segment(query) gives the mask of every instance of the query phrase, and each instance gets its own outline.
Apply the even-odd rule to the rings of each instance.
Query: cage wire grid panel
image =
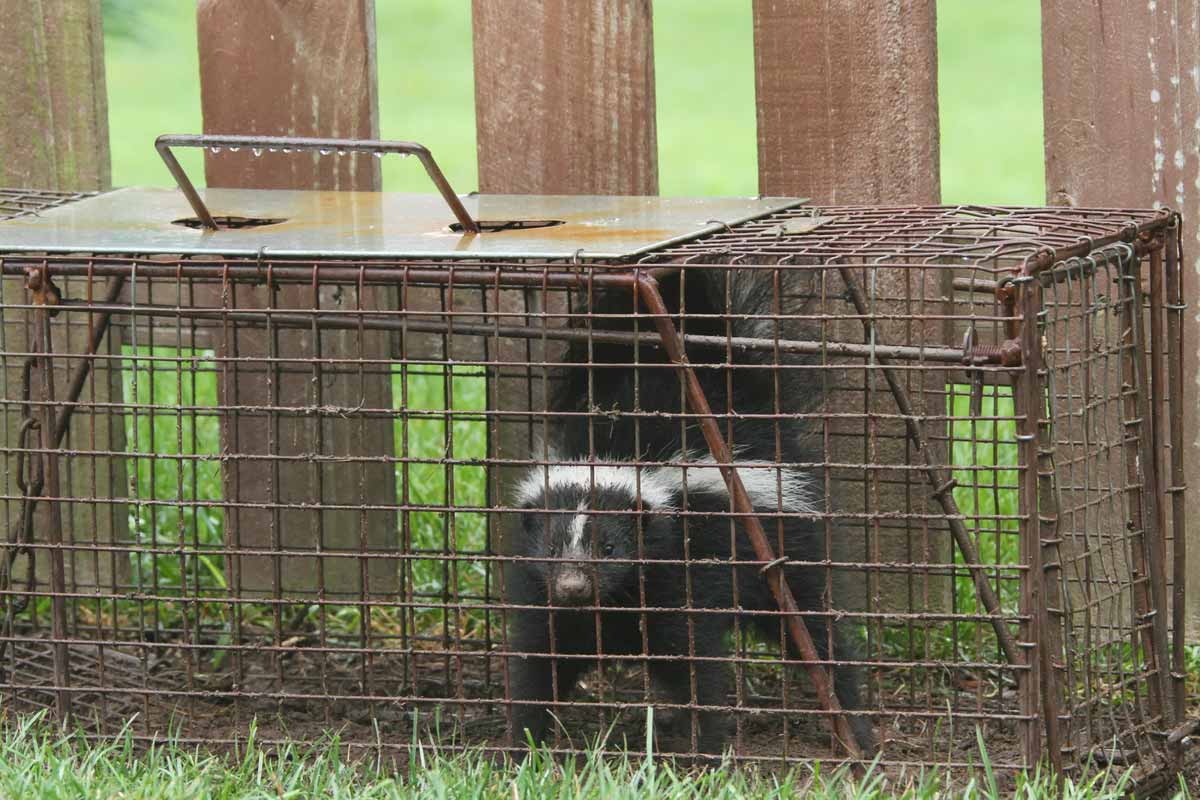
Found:
[[[348,751],[404,760],[413,741],[519,754],[526,725],[555,750],[655,748],[705,762],[727,747],[739,762],[769,766],[879,754],[885,767],[977,765],[980,734],[995,768],[1129,766],[1146,778],[1178,764],[1183,705],[1182,461],[1178,219],[1167,211],[975,207],[881,208],[797,206],[625,258],[351,257],[5,252],[0,224],[4,556],[0,560],[0,698],[9,716],[45,709],[101,738],[120,732],[235,749],[256,724],[258,742],[314,741],[333,731]],[[0,192],[4,214],[39,214],[78,195]],[[656,742],[646,743],[649,705]]]

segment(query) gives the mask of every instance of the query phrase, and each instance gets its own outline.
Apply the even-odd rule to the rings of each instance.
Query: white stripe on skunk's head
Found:
[[[553,465],[531,467],[516,488],[515,497],[517,505],[529,507],[544,507],[547,493],[584,503],[594,493],[612,500],[619,498],[627,503],[631,510],[636,509],[640,497],[642,509],[649,511],[674,511],[679,487],[670,483],[669,477],[651,467],[644,467],[633,464],[611,464],[602,466],[580,465]]]
[[[683,505],[685,480],[688,495],[720,496],[728,501],[728,490],[723,475],[711,455],[689,452],[673,454],[666,465],[641,465],[630,463],[610,463],[603,465],[552,465],[531,467],[515,489],[516,504],[528,508],[570,508],[578,503],[581,510],[587,507],[589,498],[603,496],[606,506],[636,509],[640,498],[642,510],[653,512],[674,512]],[[817,515],[819,507],[810,475],[794,468],[780,467],[767,462],[737,459],[731,464],[736,468],[754,507],[762,511]]]

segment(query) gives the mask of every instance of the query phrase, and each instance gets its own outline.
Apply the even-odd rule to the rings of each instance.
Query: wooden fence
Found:
[[[796,0],[753,0],[760,190],[766,194],[803,195],[819,203],[926,204],[939,201],[935,2],[931,0],[803,2]],[[651,0],[473,0],[479,190],[495,193],[654,193],[658,189]],[[1107,4],[1086,0],[1042,0],[1046,190],[1052,203],[1133,207],[1167,204],[1184,213],[1184,249],[1200,245],[1200,40],[1200,0]],[[326,136],[374,136],[378,131],[373,0],[198,0],[198,30],[205,131]],[[100,0],[4,0],[0,6],[0,185],[101,190],[110,184]],[[252,159],[243,154],[205,161],[209,185],[378,189],[380,178],[375,161]],[[1200,579],[1200,405],[1186,403],[1188,495],[1189,574]],[[1185,372],[1200,386],[1200,317],[1194,304],[1185,318]],[[1200,591],[1188,597],[1191,633],[1200,633]],[[1200,258],[1195,258],[1184,272],[1196,281]]]

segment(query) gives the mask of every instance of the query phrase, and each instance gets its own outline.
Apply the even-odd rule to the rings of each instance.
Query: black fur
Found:
[[[729,515],[729,498],[717,481],[688,481],[686,512],[679,470],[643,468],[642,512],[632,491],[620,487],[570,484],[539,490],[545,474],[537,468],[528,479],[520,530],[512,537],[514,554],[545,561],[518,561],[505,572],[509,602],[525,606],[554,606],[510,613],[510,645],[515,652],[534,654],[509,660],[515,741],[542,739],[552,718],[545,701],[569,699],[578,678],[596,663],[596,604],[621,609],[600,612],[602,650],[608,654],[676,656],[647,662],[655,687],[673,703],[692,704],[692,669],[695,676],[695,703],[701,706],[725,706],[730,685],[728,667],[718,661],[688,659],[690,626],[697,658],[725,656],[734,613],[688,612],[689,572],[692,609],[733,608],[733,582],[736,576],[738,602],[744,611],[774,611],[777,607],[758,566],[729,567],[712,561],[757,558],[739,525]],[[691,462],[707,451],[698,426],[674,416],[685,410],[678,374],[658,347],[640,347],[635,368],[633,347],[609,344],[572,345],[567,362],[594,362],[590,384],[587,368],[565,367],[550,410],[592,413],[551,419],[551,459],[568,462],[666,460],[688,451]],[[775,352],[733,352],[732,363],[724,348],[694,348],[687,352],[724,433],[730,429],[722,415],[791,413],[812,409],[820,396],[815,371],[793,369],[801,359],[787,357],[778,367]],[[683,308],[686,333],[771,337],[798,338],[806,333],[761,317],[783,311],[775,306],[774,270],[729,270],[689,268],[684,289],[676,278],[661,287],[674,315]],[[742,416],[731,427],[738,460],[784,464],[820,461],[809,448],[805,425],[795,419],[748,419]],[[826,558],[824,526],[810,517],[776,514],[779,506],[760,492],[755,503],[776,554],[811,561]],[[672,749],[718,753],[728,740],[727,711],[700,712],[678,716],[687,729],[675,731]],[[788,568],[786,579],[801,610],[827,608],[825,571],[811,568]],[[824,616],[805,619],[821,657],[845,659],[855,659],[853,646],[836,625],[831,632]],[[615,315],[608,324],[594,319],[594,327],[629,329],[629,295],[595,296],[592,311]],[[839,665],[834,675],[836,693],[845,709],[860,708],[858,669]],[[775,614],[742,614],[741,625],[756,629],[768,641],[780,641],[780,618]],[[874,734],[867,718],[850,715],[855,737],[867,752],[874,750]],[[821,474],[807,471],[818,498],[823,494]],[[654,508],[672,475],[671,502]],[[587,554],[569,549],[581,528]],[[638,612],[641,607],[682,609],[677,612]],[[686,558],[691,566],[655,562]],[[653,331],[652,323],[643,319],[640,330]],[[582,510],[587,524],[575,529]]]

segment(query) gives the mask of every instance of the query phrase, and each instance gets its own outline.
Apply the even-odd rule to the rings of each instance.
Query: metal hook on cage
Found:
[[[50,317],[56,316],[63,301],[63,294],[61,290],[52,280],[49,273],[49,262],[43,261],[40,266],[30,267],[26,270],[26,287],[31,293],[35,305],[46,307]]]
[[[982,411],[984,376],[982,370],[967,368],[966,372],[970,385],[969,414],[971,418],[977,418],[982,415]],[[974,350],[977,344],[977,328],[973,321],[965,332],[962,345],[963,357],[963,364],[968,367],[975,365]]]
[[[266,257],[266,245],[258,247],[255,256],[255,262],[257,281],[261,284],[265,283],[269,292],[272,290],[271,281],[270,264],[267,265],[265,277],[263,264]]]
[[[571,258],[571,266],[573,270],[577,275],[583,272],[583,264],[582,260],[585,249],[581,247],[573,251]]]
[[[705,225],[719,225],[723,227],[726,233],[733,234],[734,232],[731,226],[726,221],[715,219],[710,219],[705,221]]]
[[[0,679],[5,678],[3,667],[4,656],[16,616],[26,609],[36,588],[35,551],[31,548],[34,517],[38,499],[44,487],[44,465],[40,454],[31,453],[30,436],[36,432],[40,437],[41,424],[33,415],[31,403],[31,374],[36,365],[36,358],[30,357],[23,364],[22,406],[23,416],[18,432],[17,444],[16,484],[21,493],[20,510],[16,521],[9,531],[7,539],[0,547],[5,552],[0,564],[0,601],[4,608],[3,622],[0,631]],[[17,599],[11,594],[13,573],[17,559],[23,554],[28,557],[24,595]]]
[[[37,504],[37,497],[41,495],[44,485],[44,466],[41,456],[30,458],[29,436],[36,432],[40,434],[41,423],[33,417],[25,417],[22,422],[18,434],[17,467],[16,482],[22,496],[20,513],[16,522],[10,530],[8,540],[5,544],[6,556],[0,564],[0,587],[7,592],[12,586],[12,570],[17,558],[24,553],[29,559],[26,596],[17,603],[5,599],[5,604],[11,613],[18,613],[26,607],[29,595],[34,589],[34,553],[30,546],[32,542],[33,519]]]

